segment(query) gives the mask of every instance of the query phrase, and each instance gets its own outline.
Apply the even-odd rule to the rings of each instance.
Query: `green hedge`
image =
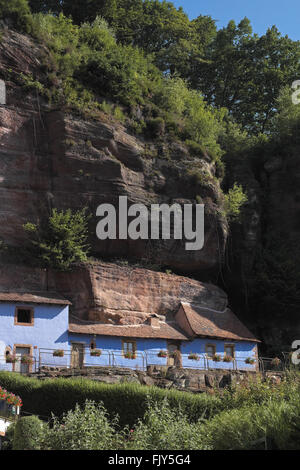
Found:
[[[218,397],[203,394],[197,395],[170,390],[165,390],[155,387],[147,387],[136,384],[122,384],[112,385],[100,383],[85,379],[65,379],[61,378],[42,381],[34,378],[30,378],[7,372],[0,372],[0,385],[10,391],[20,396],[24,402],[23,410],[27,412],[44,418],[51,417],[51,412],[60,417],[64,412],[75,408],[76,403],[83,405],[88,398],[97,402],[102,401],[110,416],[119,415],[120,421],[120,426],[133,426],[139,418],[143,417],[147,408],[147,398],[150,397],[159,403],[167,396],[171,408],[175,409],[180,407],[190,421],[196,421],[202,417],[209,418],[223,409],[222,400]]]

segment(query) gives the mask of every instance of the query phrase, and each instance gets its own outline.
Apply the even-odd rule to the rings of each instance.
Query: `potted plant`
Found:
[[[168,356],[168,352],[163,350],[159,351],[159,352],[157,356],[161,358],[167,358]]]
[[[199,361],[200,358],[199,357],[196,353],[193,353],[191,352],[188,357],[189,360]]]
[[[18,360],[18,359],[15,355],[9,354],[6,357],[6,363],[11,363],[13,364],[17,362]]]
[[[253,365],[255,363],[255,359],[250,357],[249,357],[245,359],[245,363],[248,364]]]
[[[212,358],[214,362],[220,362],[221,360],[221,356],[218,354],[214,354]]]
[[[128,359],[135,359],[136,357],[136,353],[131,351],[127,351],[124,355],[125,358]]]
[[[22,364],[26,364],[30,365],[33,364],[33,358],[31,358],[31,357],[27,355],[23,355],[21,358],[21,362]]]
[[[281,360],[277,357],[276,357],[272,359],[271,364],[273,367],[277,367],[281,364]]]
[[[64,357],[64,351],[62,350],[56,350],[53,352],[53,356],[56,357]]]
[[[233,360],[232,356],[226,355],[223,357],[223,362],[229,363],[234,361]]]
[[[99,349],[92,349],[90,352],[90,356],[96,357],[100,357],[102,353],[103,352]]]

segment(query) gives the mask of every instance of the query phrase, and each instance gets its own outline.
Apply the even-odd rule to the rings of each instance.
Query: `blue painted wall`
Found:
[[[204,364],[205,348],[206,344],[215,345],[216,349],[216,354],[220,355],[223,359],[224,355],[224,348],[225,344],[235,345],[235,361],[234,367],[244,370],[255,370],[256,364],[253,365],[245,363],[245,359],[250,358],[256,359],[256,343],[243,341],[227,341],[198,338],[190,342],[183,343],[181,348],[183,367],[192,368],[203,368]],[[207,364],[210,369],[233,369],[233,364],[221,361],[219,362],[214,362],[213,360],[207,359]],[[200,361],[189,360],[188,357],[190,353],[195,353],[200,357]]]
[[[26,326],[14,325],[15,307],[25,307],[24,304],[14,303],[0,303],[0,361],[1,369],[12,370],[12,365],[5,363],[4,353],[6,346],[10,346],[12,350],[15,344],[23,344],[37,346],[37,349],[33,349],[33,354],[37,361],[38,357],[39,348],[66,349],[68,345],[68,306],[50,305],[34,305],[26,304],[26,308],[34,308],[34,326]]]
[[[69,340],[70,348],[72,342],[84,343],[86,347],[85,354],[85,363],[87,366],[100,365],[113,365],[137,369],[142,369],[146,367],[146,358],[148,355],[148,364],[150,362],[157,365],[165,365],[167,359],[156,357],[160,350],[167,350],[167,341],[163,339],[136,339],[136,359],[128,359],[122,356],[122,338],[117,337],[97,336],[95,340],[96,342],[96,348],[102,350],[102,355],[99,357],[92,357],[89,353],[89,345],[94,336],[90,335],[75,334],[71,333]],[[110,355],[106,352],[109,351]]]
[[[68,334],[68,306],[46,305],[26,305],[34,310],[34,326],[24,326],[14,325],[15,306],[25,306],[21,304],[0,303],[0,369],[12,370],[12,365],[5,362],[4,354],[6,346],[10,346],[13,351],[14,344],[26,344],[38,347],[32,351],[38,363],[39,357],[39,348],[48,349],[62,349],[68,351],[62,358],[53,356],[52,351],[41,351],[41,364],[65,367],[70,366],[72,342],[84,343],[85,349],[85,355],[84,362],[86,366],[100,366],[113,365],[137,369],[144,369],[147,365],[167,365],[167,359],[158,357],[159,350],[167,350],[167,341],[163,339],[136,339],[136,359],[124,359],[122,352],[122,338],[116,337],[96,336],[96,349],[102,349],[101,357],[94,357],[90,355],[90,343],[94,335]],[[212,369],[231,369],[235,367],[244,370],[255,370],[256,365],[245,364],[245,359],[249,357],[256,359],[256,343],[250,342],[239,342],[205,339],[198,338],[190,342],[182,342],[181,349],[183,367],[204,369],[207,365]],[[235,344],[236,363],[216,362],[205,359],[205,347],[206,343],[215,344],[217,354],[224,356],[224,343]],[[200,360],[196,361],[188,359],[190,353],[199,354]]]

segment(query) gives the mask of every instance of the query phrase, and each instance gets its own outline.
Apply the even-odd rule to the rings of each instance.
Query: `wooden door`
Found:
[[[178,343],[172,342],[168,342],[167,346],[168,352],[168,364],[169,366],[173,366],[175,365],[175,361],[174,357],[170,357],[176,350],[180,350],[180,344]]]
[[[84,344],[80,343],[72,343],[71,358],[71,367],[74,368],[83,368],[84,362]]]
[[[21,347],[16,346],[15,350],[15,354],[18,359],[18,360],[15,364],[15,371],[24,374],[29,373],[30,364],[23,364],[21,361],[22,356],[30,356],[31,352],[31,351],[30,347]]]

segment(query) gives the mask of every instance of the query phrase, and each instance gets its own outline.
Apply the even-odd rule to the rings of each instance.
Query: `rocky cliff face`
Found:
[[[103,115],[103,119],[89,120],[52,108],[34,91],[27,90],[17,81],[18,75],[31,73],[35,80],[43,79],[43,62],[46,51],[41,47],[36,46],[29,38],[6,30],[0,48],[0,73],[7,85],[7,105],[0,107],[0,238],[10,245],[22,246],[25,235],[21,225],[28,221],[36,222],[47,215],[52,207],[78,209],[86,206],[94,216],[90,224],[91,242],[94,255],[107,258],[122,257],[147,260],[185,272],[197,271],[206,279],[219,270],[225,247],[227,232],[226,224],[219,211],[220,203],[220,190],[218,182],[214,175],[214,165],[206,160],[195,160],[188,153],[185,147],[177,142],[157,143],[139,139],[129,133],[125,127]],[[207,206],[205,221],[205,245],[202,251],[187,252],[183,243],[176,240],[147,242],[126,240],[100,241],[96,238],[96,208],[102,203],[108,202],[117,205],[119,195],[128,196],[128,203],[142,203],[148,206],[152,203],[195,203],[198,195]],[[192,182],[188,175],[188,169],[195,168],[211,176],[208,182]]]
[[[200,303],[212,309],[223,310],[227,305],[227,296],[222,290],[211,284],[207,284],[181,276],[169,275],[140,268],[124,267],[109,263],[93,263],[92,265],[79,267],[70,273],[55,272],[14,265],[1,266],[0,273],[0,290],[22,291],[27,290],[32,292],[49,290],[59,292],[74,303],[71,308],[72,314],[79,318],[114,324],[136,324],[143,323],[151,314],[155,313],[171,320],[182,302],[191,302]]]

